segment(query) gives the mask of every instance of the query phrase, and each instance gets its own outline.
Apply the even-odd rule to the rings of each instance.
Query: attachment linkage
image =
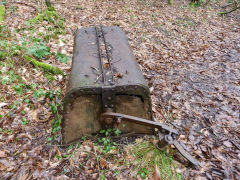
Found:
[[[167,145],[172,145],[178,150],[180,154],[184,157],[192,164],[196,166],[199,166],[199,162],[190,155],[180,144],[177,140],[178,133],[177,130],[174,129],[166,125],[155,121],[151,121],[144,119],[119,113],[110,112],[106,112],[101,115],[101,120],[109,118],[113,119],[113,125],[116,126],[119,124],[123,121],[133,122],[133,123],[142,125],[158,129],[159,143],[158,141],[157,146],[160,150],[161,149]],[[163,138],[159,135],[161,134],[165,134]]]

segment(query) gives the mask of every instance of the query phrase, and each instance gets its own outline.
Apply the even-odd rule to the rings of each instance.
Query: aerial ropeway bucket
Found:
[[[185,158],[186,158],[193,164],[197,165],[198,163],[190,154],[183,149],[177,141],[178,132],[170,127],[155,120],[152,114],[150,92],[147,84],[138,66],[138,64],[130,48],[124,32],[118,27],[101,27],[83,28],[77,31],[75,37],[74,50],[72,68],[66,95],[64,101],[64,107],[62,123],[62,143],[65,144],[75,141],[86,135],[97,134],[102,128],[118,128],[124,134],[138,135],[141,134],[151,134],[156,133],[159,137],[158,147],[161,148],[169,144],[173,144]],[[165,136],[160,136],[161,133]]]

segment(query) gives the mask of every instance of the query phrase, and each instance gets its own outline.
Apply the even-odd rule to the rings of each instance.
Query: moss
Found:
[[[5,7],[2,5],[0,5],[0,23],[1,25],[4,20],[5,12]]]
[[[41,62],[38,61],[26,55],[23,56],[23,57],[32,64],[36,67],[42,68],[44,71],[51,72],[53,74],[59,74],[64,75],[63,71],[62,71],[58,68],[49,64],[48,64]]]

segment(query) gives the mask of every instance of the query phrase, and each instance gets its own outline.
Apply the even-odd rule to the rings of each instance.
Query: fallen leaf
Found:
[[[5,106],[9,104],[7,103],[0,103],[0,108]]]
[[[0,158],[4,158],[7,157],[7,153],[6,155],[5,151],[0,151]]]
[[[231,148],[232,147],[232,143],[229,141],[224,141],[223,143],[226,147]]]
[[[108,163],[105,161],[107,160],[101,159],[100,158],[99,163],[100,167],[103,169],[107,169],[108,167]]]

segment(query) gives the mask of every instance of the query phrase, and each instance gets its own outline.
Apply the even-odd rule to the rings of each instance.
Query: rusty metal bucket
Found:
[[[62,124],[62,143],[65,144],[76,140],[85,135],[97,134],[102,128],[118,128],[122,133],[141,134],[152,134],[155,132],[159,139],[157,146],[160,149],[169,144],[174,145],[183,156],[192,164],[198,166],[199,162],[192,157],[177,141],[178,132],[174,129],[153,119],[151,108],[151,102],[149,89],[130,48],[124,33],[119,27],[94,27],[90,28],[84,28],[76,31],[72,69],[66,96],[64,102],[64,110]]]
[[[118,27],[100,27],[98,28],[93,27],[89,28],[83,28],[77,31],[75,37],[74,51],[72,69],[68,86],[67,92],[64,103],[64,110],[62,124],[62,143],[68,143],[80,138],[84,135],[98,133],[105,125],[116,126],[111,118],[100,119],[101,114],[105,112],[114,112],[143,118],[148,120],[152,120],[151,103],[149,89],[129,46],[124,32]],[[126,122],[122,123],[118,123],[117,126],[123,133],[142,133],[147,134],[152,133],[152,128],[141,125],[131,122]]]

